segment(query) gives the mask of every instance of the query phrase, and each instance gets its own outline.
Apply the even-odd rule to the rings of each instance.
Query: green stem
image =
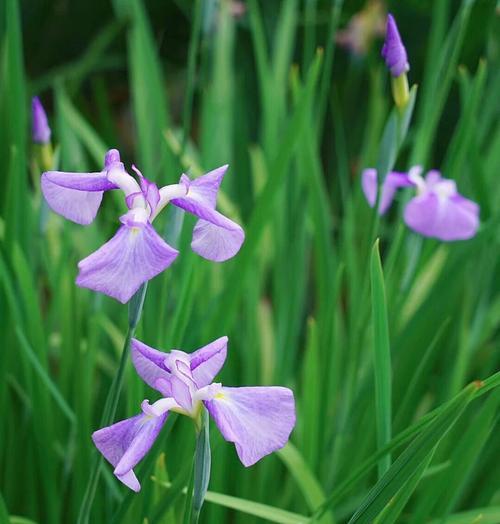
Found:
[[[141,315],[147,288],[147,282],[141,286],[141,287],[132,298],[129,303],[129,326],[124,343],[120,361],[118,371],[114,378],[106,400],[103,416],[101,420],[101,427],[109,426],[114,420],[118,404],[124,376],[126,365],[130,351],[130,343]],[[97,454],[94,462],[78,517],[77,524],[88,524],[90,513],[95,495],[100,476],[103,457],[101,454]]]
[[[183,111],[183,130],[181,150],[179,157],[180,159],[184,155],[190,131],[193,101],[195,79],[196,67],[196,56],[199,44],[201,29],[201,0],[196,0],[194,7],[194,15],[193,28],[189,45],[187,75],[186,90],[186,94]]]
[[[199,420],[195,421],[197,434],[196,447],[192,471],[188,488],[184,514],[184,524],[197,524],[201,510],[208,488],[211,466],[211,455],[209,435],[209,421],[207,409],[202,409]]]

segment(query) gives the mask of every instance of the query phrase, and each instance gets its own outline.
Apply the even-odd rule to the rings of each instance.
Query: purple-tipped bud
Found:
[[[34,142],[42,144],[46,144],[50,142],[51,132],[45,111],[38,97],[34,97],[32,100],[32,138]]]
[[[406,50],[401,39],[394,17],[390,14],[388,14],[387,20],[385,41],[381,53],[393,77],[398,77],[408,71],[409,67]]]

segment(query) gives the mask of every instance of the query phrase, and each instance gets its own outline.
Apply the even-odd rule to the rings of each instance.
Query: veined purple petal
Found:
[[[117,188],[117,186],[108,180],[105,171],[86,173],[69,172],[51,171],[47,171],[42,174],[42,179],[45,179],[59,186],[66,188],[80,191],[95,192],[100,192]]]
[[[397,188],[412,186],[413,184],[406,173],[396,172],[390,172],[385,179],[382,188],[382,192],[379,201],[379,214],[384,214],[389,208],[394,198]],[[367,168],[362,173],[362,188],[366,198],[370,206],[374,207],[376,200],[378,186],[377,171],[373,168]]]
[[[385,41],[381,52],[382,56],[385,60],[387,66],[390,70],[392,76],[397,77],[408,71],[409,67],[406,50],[401,39],[394,17],[390,13],[387,18],[386,35]]]
[[[221,262],[233,257],[239,250],[244,240],[245,235],[242,228],[237,224],[215,210],[189,197],[189,191],[187,197],[171,200],[173,204],[201,218],[195,225],[191,247],[196,253],[205,258],[214,261]]]
[[[133,471],[133,467],[142,459],[152,446],[167,418],[167,413],[157,417],[153,417],[141,414],[135,416],[94,432],[92,436],[95,445],[104,456],[115,468],[114,473],[120,481],[136,492],[140,490],[140,485]]]
[[[457,194],[447,197],[442,197],[434,192],[429,191],[412,199],[407,205],[404,212],[404,219],[407,225],[416,232],[428,237],[434,237],[443,241],[465,240],[473,237],[477,232],[479,225],[479,205]]]
[[[219,429],[226,440],[235,443],[238,455],[242,463],[246,466],[250,466],[265,456],[283,447],[287,442],[295,423],[295,405],[292,391],[283,387],[250,387],[234,388],[222,387],[222,391],[213,400],[205,401],[205,405],[214,419]]]
[[[190,355],[190,367],[193,378],[198,388],[210,385],[217,374],[218,374],[224,363],[226,358],[227,350],[228,337],[224,336],[197,350]]]
[[[80,270],[76,280],[77,285],[104,293],[124,303],[130,299],[142,284],[160,273],[170,265],[178,255],[178,251],[167,245],[148,222],[140,227],[121,226],[113,238],[78,264]]]
[[[105,172],[85,173],[75,173],[50,171],[42,174],[41,181],[41,187],[44,197],[52,210],[68,219],[80,224],[86,225],[92,222],[96,215],[103,197],[103,191],[116,188],[107,180]]]
[[[200,219],[196,224],[193,231],[193,238],[191,243],[191,247],[195,253],[209,260],[217,262],[223,262],[235,256],[240,249],[245,237],[243,229],[239,225],[223,216],[219,212],[213,211],[219,218],[216,222]]]
[[[42,144],[46,144],[50,142],[51,132],[46,114],[46,113],[40,100],[37,96],[32,99],[32,138],[34,142]]]
[[[132,339],[131,344],[131,357],[134,366],[141,379],[151,387],[158,390],[165,397],[172,397],[172,392],[170,382],[171,375],[170,370],[166,367],[165,362],[167,355],[163,352],[150,347],[136,339]]]
[[[180,184],[184,184],[188,189],[186,196],[171,200],[172,204],[200,218],[193,231],[193,238],[191,246],[196,253],[205,258],[214,261],[221,262],[233,257],[239,250],[244,240],[244,233],[242,228],[237,224],[215,210],[217,194],[220,184],[228,166],[225,165],[206,174],[192,181],[185,175],[181,176]]]
[[[189,188],[189,197],[197,200],[207,206],[215,210],[217,195],[223,178],[228,168],[228,165],[223,165],[191,181],[185,174],[181,178],[181,182],[187,183]]]

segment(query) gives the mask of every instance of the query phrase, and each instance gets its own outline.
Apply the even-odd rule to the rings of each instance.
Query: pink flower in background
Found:
[[[374,39],[385,34],[385,26],[386,12],[384,3],[379,0],[369,0],[363,8],[363,9],[354,15],[350,20],[346,29],[339,31],[336,36],[336,41],[342,46],[347,48],[356,55],[363,56],[368,52]]]
[[[438,170],[430,170],[424,179],[421,175],[423,169],[419,166],[415,166],[406,173],[392,172],[388,174],[383,183],[379,200],[379,213],[384,214],[392,203],[397,189],[410,186],[416,188],[417,194],[409,201],[404,210],[404,221],[411,229],[424,236],[436,238],[443,241],[465,240],[474,237],[479,227],[479,206],[474,202],[460,195],[453,180],[443,178]],[[364,170],[362,174],[362,188],[366,198],[371,207],[375,205],[378,183],[376,169],[369,168]]]

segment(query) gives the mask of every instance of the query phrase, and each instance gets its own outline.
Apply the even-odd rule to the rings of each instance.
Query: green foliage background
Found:
[[[213,459],[210,489],[200,520],[207,523],[393,522],[469,524],[500,523],[499,413],[500,311],[500,104],[500,15],[494,0],[450,0],[390,2],[411,58],[410,82],[418,85],[412,121],[395,163],[400,171],[418,163],[456,180],[461,192],[480,203],[482,226],[476,239],[446,245],[408,232],[400,218],[405,195],[390,214],[378,221],[360,193],[360,172],[365,166],[386,165],[395,149],[395,136],[381,137],[392,106],[388,74],[379,55],[380,39],[361,58],[335,46],[335,34],[363,4],[356,0],[247,0],[245,16],[234,17],[226,0],[85,2],[0,0],[0,164],[2,168],[0,210],[0,524],[75,523],[95,453],[89,435],[97,429],[108,390],[117,367],[127,325],[127,307],[74,285],[78,261],[112,236],[124,203],[108,195],[97,221],[85,229],[43,210],[29,129],[29,97],[39,93],[48,111],[60,170],[99,170],[106,150],[113,146],[158,184],[174,183],[183,169],[195,175],[229,162],[219,208],[245,226],[247,240],[238,257],[219,266],[200,259],[189,248],[193,219],[185,217],[179,241],[181,256],[169,270],[150,283],[137,337],[155,347],[192,350],[226,333],[230,340],[228,359],[220,378],[227,385],[285,384],[295,391],[299,421],[288,446],[249,469],[240,466],[233,448],[212,430]],[[139,495],[127,491],[105,466],[90,522],[170,524],[182,522],[184,495],[195,445],[191,422],[171,417],[156,446],[137,470],[143,487]],[[137,413],[141,399],[155,397],[128,366],[117,419]],[[168,232],[178,217],[167,213],[159,225]]]

